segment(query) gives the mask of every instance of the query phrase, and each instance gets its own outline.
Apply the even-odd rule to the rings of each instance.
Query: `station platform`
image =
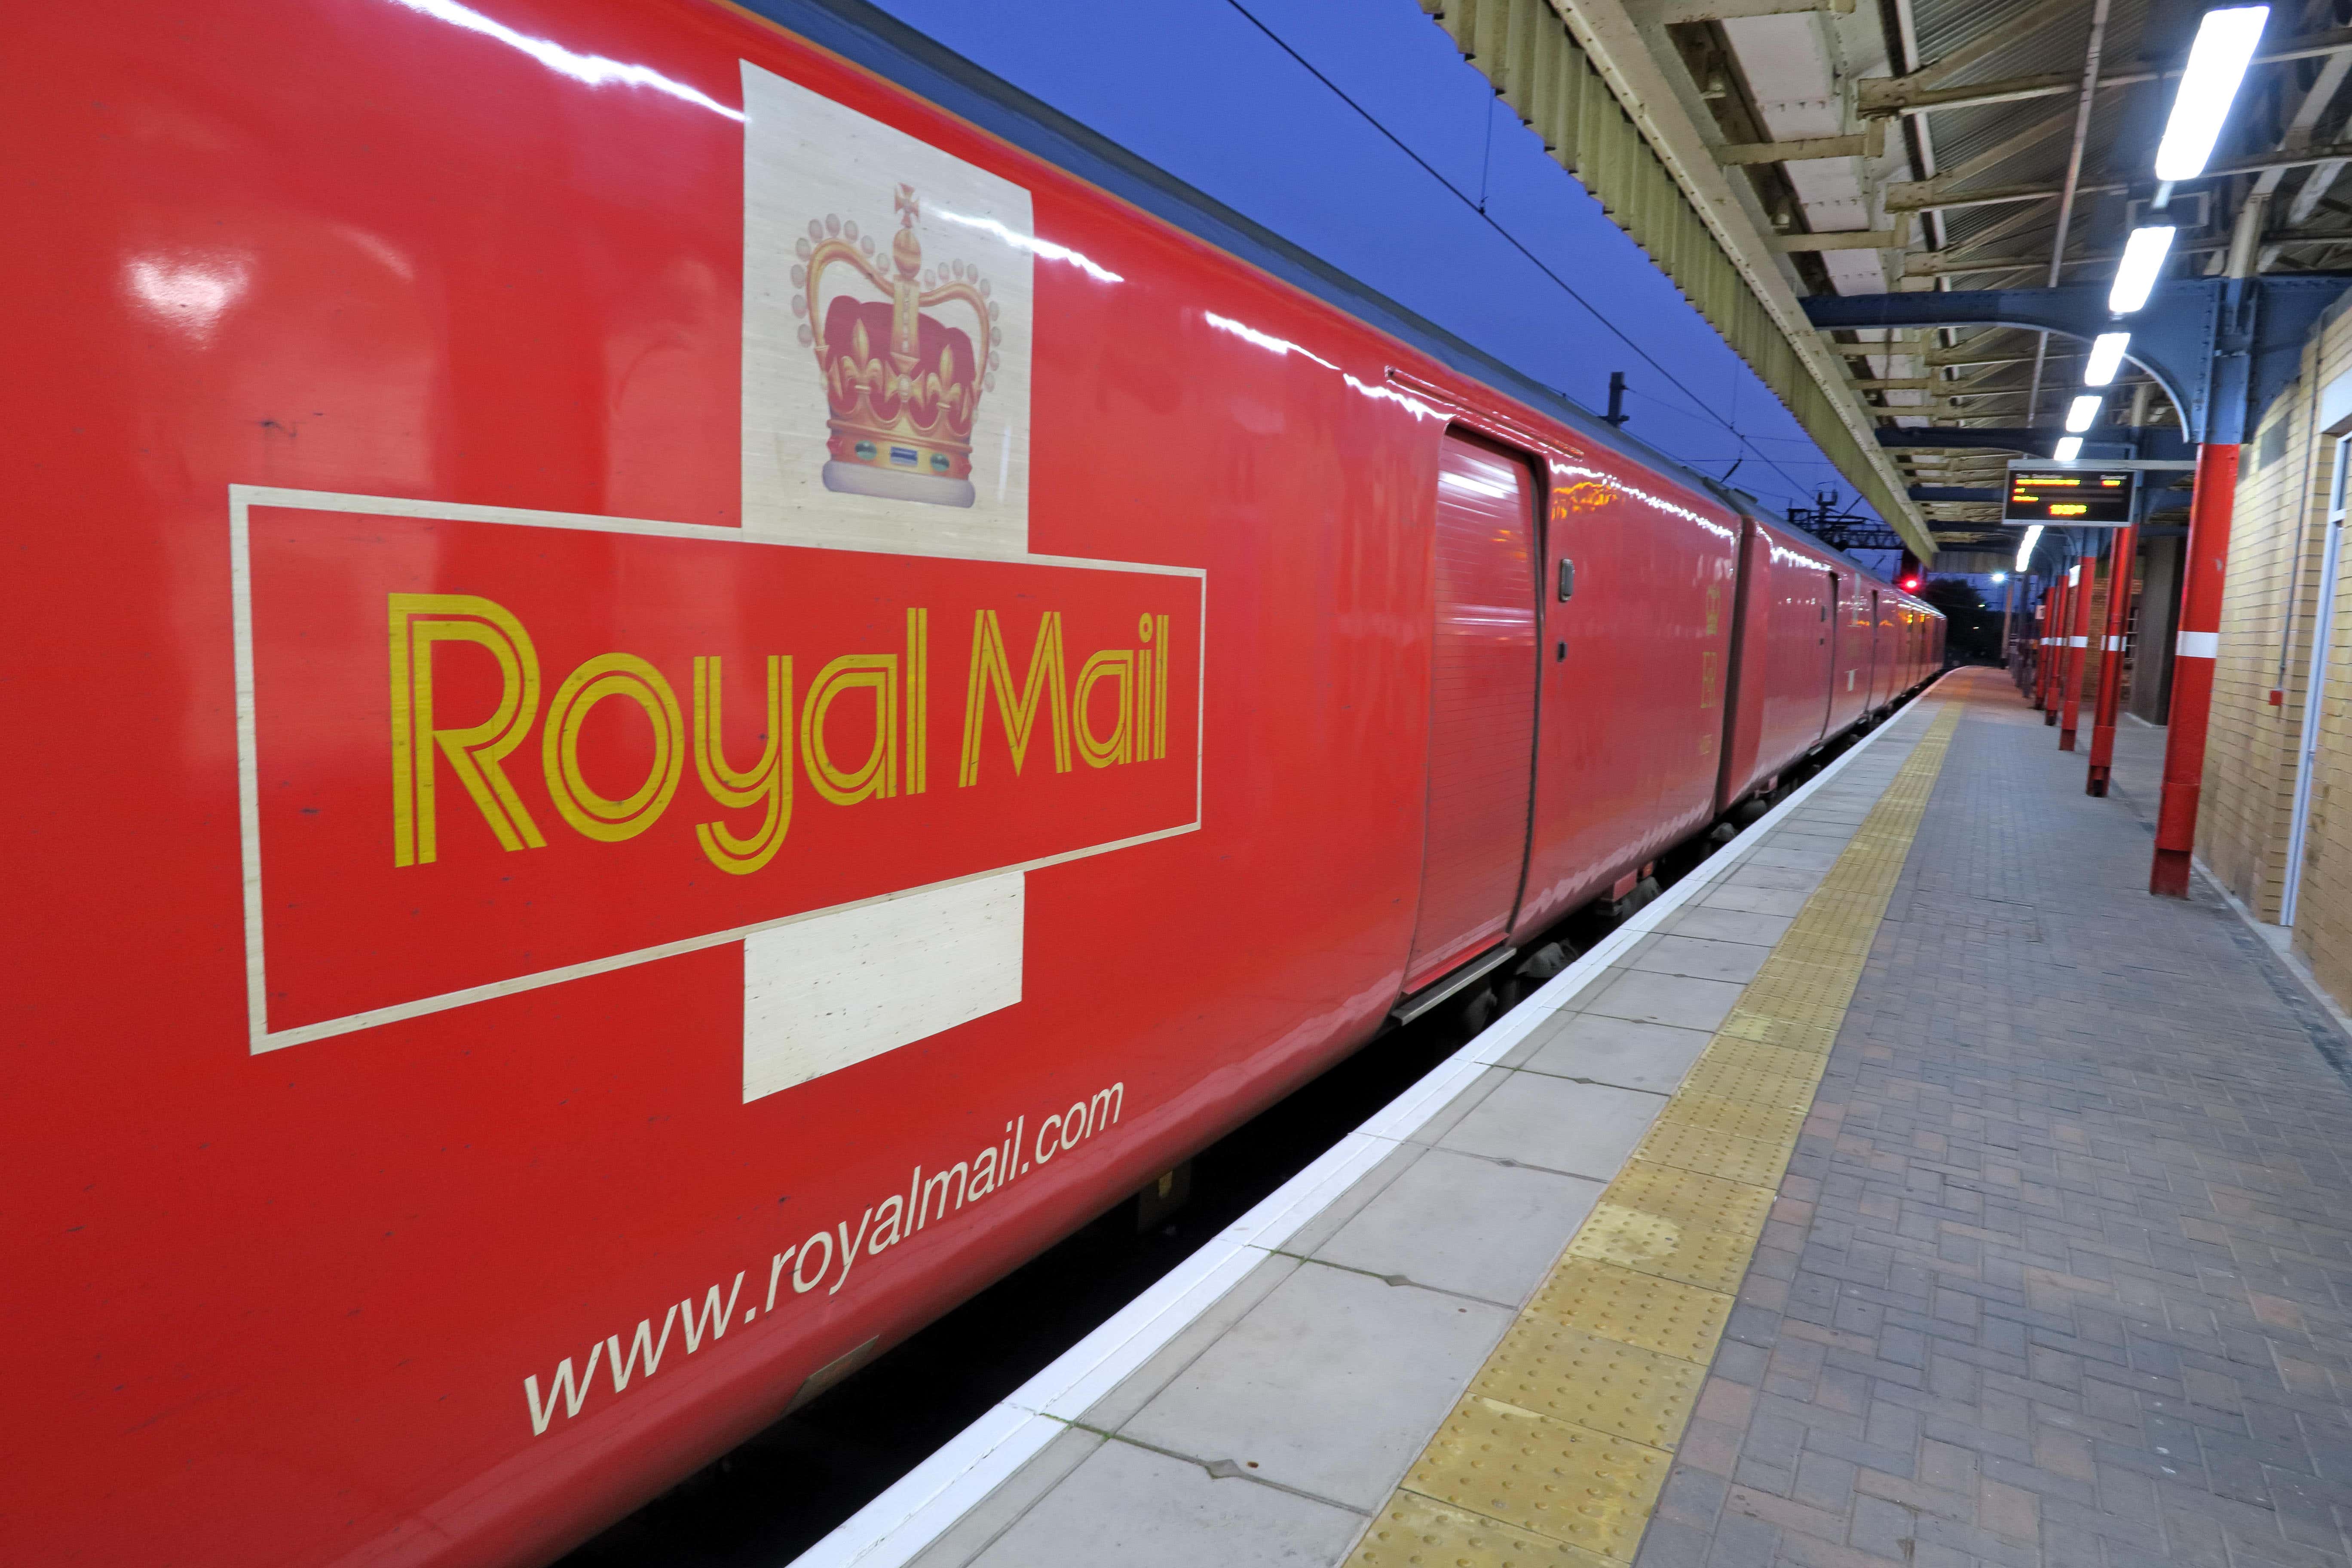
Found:
[[[2146,894],[2161,731],[2127,727],[2105,801],[2000,671],[1956,671],[1791,799],[801,1561],[928,1568],[1300,1564],[1862,1565],[2343,1564],[2352,1507],[2352,1047],[2324,1005],[2209,884],[2185,904]]]

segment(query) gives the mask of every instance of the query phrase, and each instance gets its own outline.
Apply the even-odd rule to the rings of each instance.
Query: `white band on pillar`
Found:
[[[2109,636],[2105,642],[2105,650],[2112,652],[2120,651],[2124,648],[2126,638],[2122,637]]]
[[[2178,635],[2177,655],[2186,658],[2214,658],[2218,657],[2218,632],[2200,632],[2182,631]]]
[[[2067,638],[2067,646],[2075,648],[2086,647],[2088,643],[2087,637],[2076,636]]]

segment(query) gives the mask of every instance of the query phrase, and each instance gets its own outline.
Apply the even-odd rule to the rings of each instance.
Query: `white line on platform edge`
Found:
[[[1904,719],[1922,711],[1947,670],[1895,718],[1884,722],[1738,837],[1274,1192],[793,1562],[789,1568],[900,1568],[934,1542],[1098,1400],[1140,1366],[1485,1071],[1495,1065],[1664,919],[1738,863],[1790,816]]]

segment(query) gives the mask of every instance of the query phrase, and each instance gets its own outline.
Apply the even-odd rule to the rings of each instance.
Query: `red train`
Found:
[[[816,1391],[1366,1040],[1399,1005],[1628,879],[1937,668],[1942,623],[1925,605],[1781,529],[1069,130],[808,8],[807,38],[705,0],[220,0],[199,13],[139,1],[99,28],[61,6],[20,15],[0,120],[16,163],[10,487],[8,1104],[5,1313],[13,1356],[0,1556],[16,1563],[488,1563],[545,1559]]]

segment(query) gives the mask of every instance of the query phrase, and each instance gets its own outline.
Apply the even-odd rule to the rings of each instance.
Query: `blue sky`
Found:
[[[1626,374],[1630,433],[1698,469],[1755,493],[1774,514],[1832,486],[1850,503],[1855,493],[1790,414],[1493,91],[1414,0],[1168,0],[1108,6],[1097,0],[879,0],[880,8],[1528,375],[1596,411],[1605,405],[1610,372]]]

